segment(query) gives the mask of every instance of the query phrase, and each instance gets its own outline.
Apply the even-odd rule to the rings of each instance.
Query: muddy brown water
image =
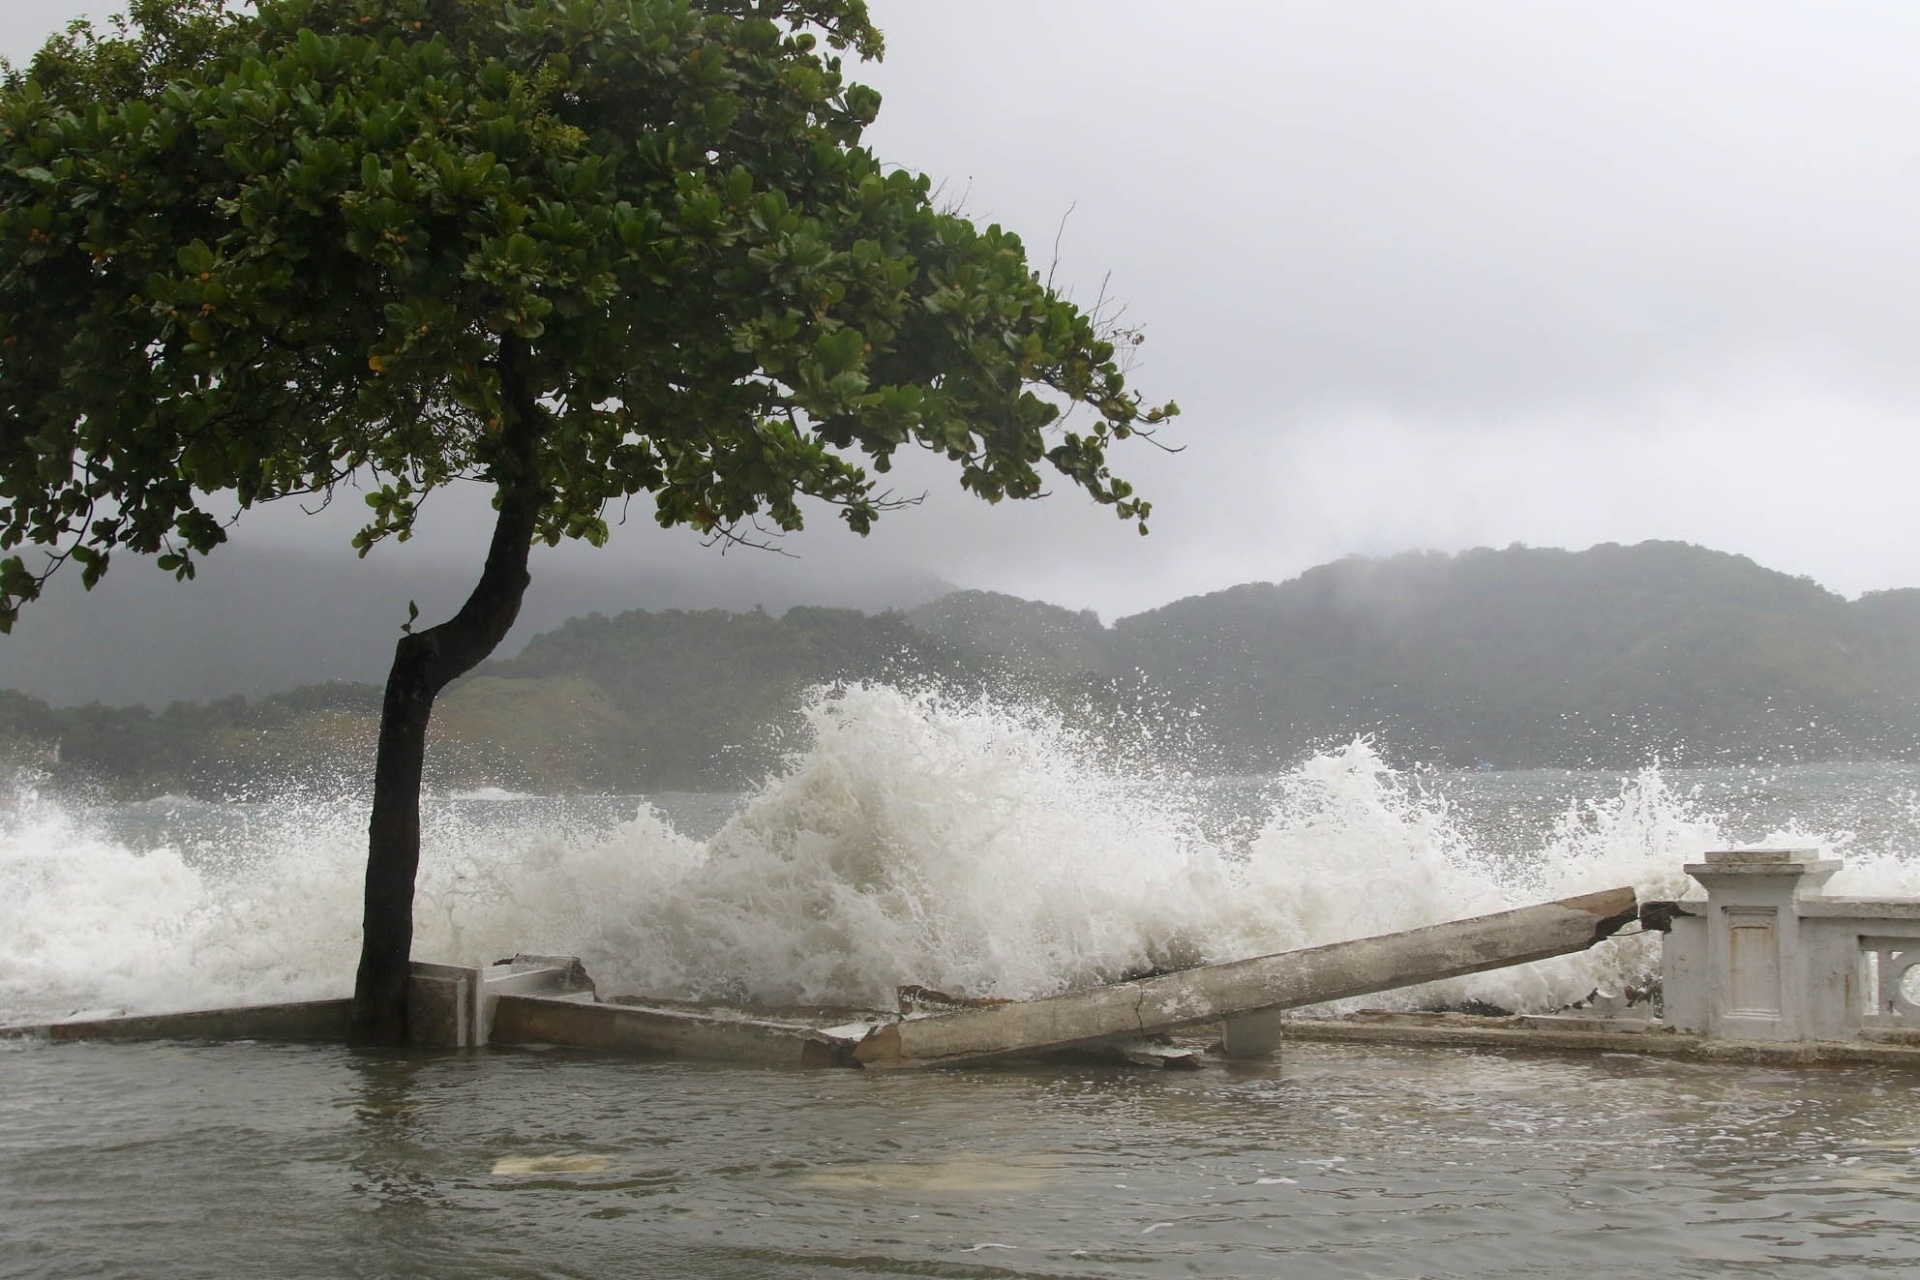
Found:
[[[550,1050],[400,1057],[266,1044],[43,1045],[0,1044],[0,1276],[831,1277],[1480,1277],[1909,1275],[1920,1260],[1920,1074],[1868,1067],[1777,1069],[1682,1063],[1651,1058],[1294,1044],[1276,1064],[1176,1073],[1066,1066],[913,1074],[775,1071],[638,1062]]]

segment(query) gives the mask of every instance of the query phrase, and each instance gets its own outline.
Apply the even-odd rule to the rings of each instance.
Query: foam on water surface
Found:
[[[1283,776],[1233,787],[1252,822],[1222,820],[1219,784],[1114,765],[1095,743],[1032,710],[862,685],[817,692],[806,709],[813,742],[707,840],[691,839],[650,806],[619,823],[581,823],[568,808],[483,790],[429,805],[419,888],[416,955],[479,964],[516,951],[580,954],[605,991],[787,1003],[891,1005],[896,985],[912,982],[973,995],[1035,997],[1152,969],[1247,956],[1398,930],[1627,883],[1649,899],[1697,894],[1681,867],[1731,840],[1721,821],[1652,767],[1569,802],[1539,839],[1505,848],[1476,833],[1449,798],[1449,781],[1395,772],[1366,741],[1313,757]],[[20,786],[0,824],[0,1019],[14,1021],[106,1005],[138,1011],[345,994],[357,951],[365,804],[345,798],[208,811],[166,796],[144,808],[192,818],[155,843],[112,834],[103,814],[62,806]],[[1597,987],[1616,989],[1657,962],[1651,938],[1367,1002],[1483,1001],[1523,1010],[1559,1007]],[[1896,849],[1791,826],[1759,833],[1770,844],[1824,846],[1850,859],[1836,892],[1920,895],[1920,867]]]

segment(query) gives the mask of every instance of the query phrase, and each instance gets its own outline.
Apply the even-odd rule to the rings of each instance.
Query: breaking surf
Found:
[[[1846,893],[1920,893],[1920,865],[1903,854],[1916,826],[1912,770],[1894,766],[1633,773],[1438,774],[1393,768],[1373,741],[1347,742],[1270,778],[1203,778],[1124,758],[1037,709],[860,683],[812,692],[805,710],[809,744],[759,788],[740,796],[527,797],[482,788],[427,803],[415,955],[473,965],[518,951],[579,955],[607,991],[745,1003],[890,1006],[902,982],[979,996],[1028,999],[1137,974],[1384,933],[1625,883],[1650,900],[1687,894],[1683,864],[1729,842],[1817,845],[1847,852]],[[349,987],[358,940],[365,801],[349,795],[220,807],[168,796],[141,805],[89,806],[42,794],[25,782],[0,824],[0,1021],[107,1008],[137,1012],[339,995]],[[1400,993],[1387,1002],[1408,1006],[1469,1002],[1538,1011],[1630,984],[1658,963],[1653,941],[1623,939],[1593,952]],[[1865,823],[1836,806],[1864,791],[1881,801]]]

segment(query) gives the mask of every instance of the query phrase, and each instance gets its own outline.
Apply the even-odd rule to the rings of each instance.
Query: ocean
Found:
[[[1908,1270],[1920,1256],[1920,1078],[1889,1069],[1712,1067],[1613,1054],[1590,1056],[1291,1044],[1276,1061],[1179,1074],[1061,1065],[891,1076],[690,1066],[526,1050],[424,1055],[276,1045],[51,1045],[0,1041],[0,1276],[302,1275],[561,1276],[1469,1276],[1865,1274]],[[1678,770],[1437,773],[1389,767],[1383,743],[1340,743],[1275,777],[1205,778],[1131,760],[1033,710],[857,685],[811,700],[811,745],[751,793],[549,798],[488,790],[428,798],[415,955],[471,965],[517,952],[579,954],[604,993],[887,1007],[902,982],[971,995],[1044,996],[1146,968],[1230,959],[1415,926],[1626,883],[1655,898],[1687,893],[1683,865],[1710,848],[1762,844],[1821,847],[1848,860],[1833,892],[1920,895],[1920,768],[1874,764]],[[0,1023],[345,994],[356,954],[365,798],[323,793],[220,806],[169,796],[110,806],[54,796],[23,774],[0,815]],[[1546,1011],[1657,968],[1656,941],[1642,936],[1585,954],[1365,1000],[1405,1008],[1476,1001]]]

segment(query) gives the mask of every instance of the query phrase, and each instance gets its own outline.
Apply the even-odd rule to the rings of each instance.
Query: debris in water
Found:
[[[572,1155],[514,1156],[499,1158],[490,1169],[494,1176],[518,1176],[563,1173],[593,1173],[606,1171],[613,1163],[610,1156],[589,1154]]]

